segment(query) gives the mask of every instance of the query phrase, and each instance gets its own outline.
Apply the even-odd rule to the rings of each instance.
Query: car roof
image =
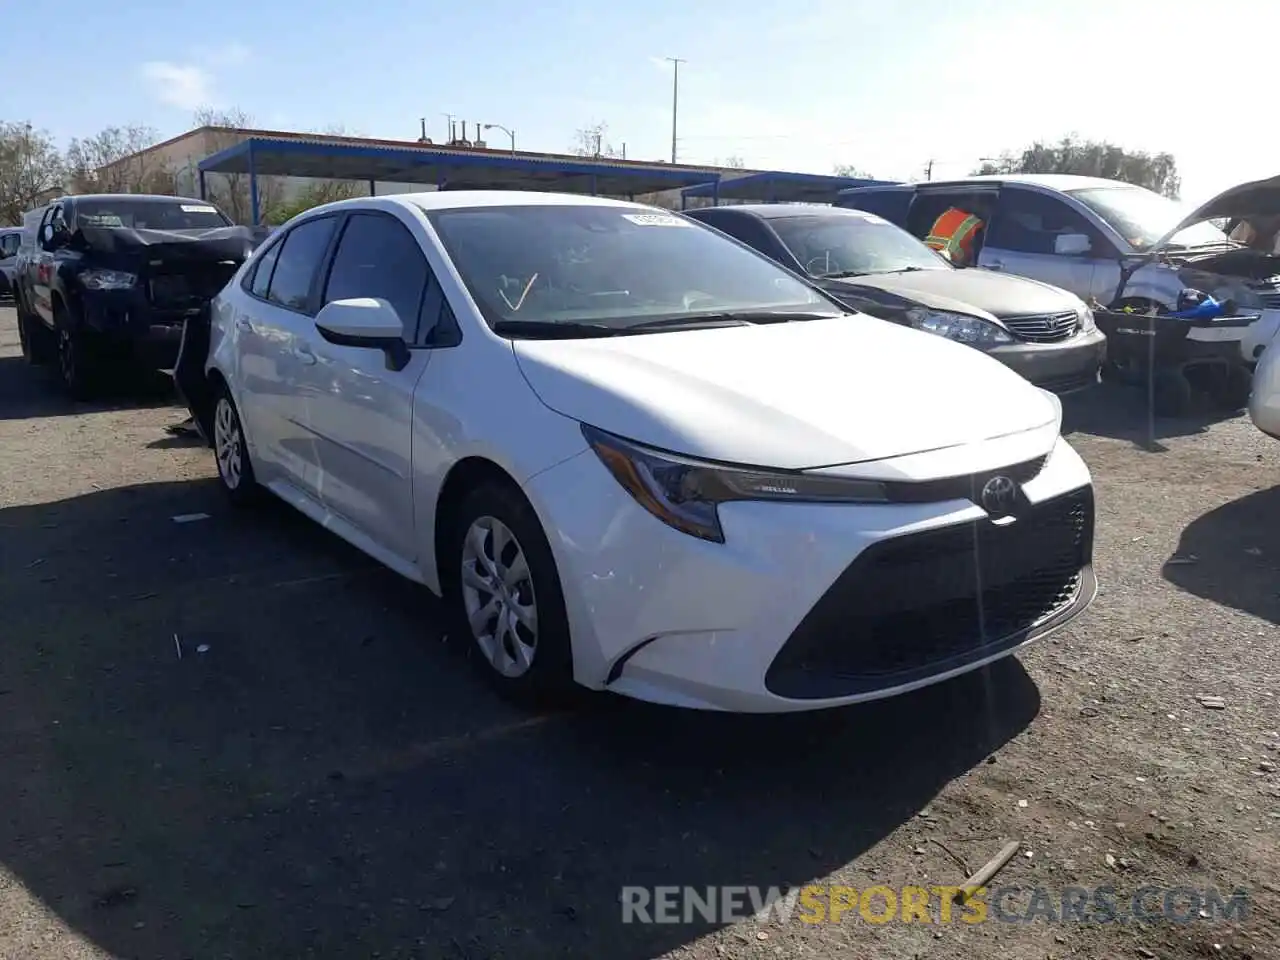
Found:
[[[475,190],[431,191],[349,199],[325,206],[332,209],[361,206],[375,200],[405,207],[416,207],[427,212],[464,208],[510,206],[581,206],[618,207],[652,211],[652,207],[621,200],[587,195],[529,191]]]
[[[758,203],[759,204],[740,204],[693,209],[684,212],[698,219],[698,215],[708,211],[721,211],[748,215],[764,219],[774,219],[801,216],[833,216],[862,218],[866,215],[859,211],[823,205]]]
[[[214,206],[210,201],[187,197],[123,193],[114,194],[97,194],[67,195],[60,198],[61,202],[69,201],[73,203],[83,201],[107,201],[112,202],[125,200],[132,201],[155,202],[179,202],[209,206]]]
[[[998,185],[1003,183],[1035,186],[1055,191],[1065,191],[1088,188],[1113,187],[1141,189],[1125,182],[1103,178],[1065,174],[994,174],[933,181],[920,181],[910,184],[899,185],[898,189],[913,189],[919,187],[941,188],[970,185]],[[841,193],[890,190],[895,186],[852,188]]]

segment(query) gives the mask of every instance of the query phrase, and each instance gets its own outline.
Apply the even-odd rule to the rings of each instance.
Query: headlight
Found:
[[[1080,331],[1086,333],[1096,330],[1096,324],[1093,312],[1088,305],[1081,301],[1077,310],[1080,320]]]
[[[878,482],[810,475],[798,472],[759,470],[711,463],[655,450],[582,424],[583,436],[611,474],[642,507],[671,527],[692,536],[722,544],[725,540],[718,514],[718,504],[735,501],[778,501],[812,503],[871,503],[888,501],[885,489]]]
[[[937,334],[956,341],[979,347],[1015,342],[1013,336],[998,326],[980,318],[962,314],[919,307],[914,307],[906,311],[906,315],[915,328]]]
[[[82,272],[78,277],[85,288],[92,290],[103,290],[126,289],[132,287],[136,282],[136,275],[120,271],[105,269],[90,269]]]

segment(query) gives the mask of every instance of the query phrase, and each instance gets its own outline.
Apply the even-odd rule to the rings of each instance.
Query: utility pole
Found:
[[[677,133],[678,103],[678,79],[679,65],[688,61],[674,57],[665,58],[673,64],[673,86],[672,119],[671,163],[675,164],[677,160]]]
[[[927,181],[931,181],[933,168],[935,162],[933,158],[930,158],[927,163],[925,168],[926,178]]]

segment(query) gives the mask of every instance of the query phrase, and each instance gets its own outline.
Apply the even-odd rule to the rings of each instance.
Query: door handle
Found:
[[[1004,269],[1004,264],[999,261],[991,261],[986,264],[986,266],[989,270],[999,271]]]
[[[317,359],[314,353],[304,347],[294,348],[294,355],[300,362],[306,365],[312,365],[316,363]]]

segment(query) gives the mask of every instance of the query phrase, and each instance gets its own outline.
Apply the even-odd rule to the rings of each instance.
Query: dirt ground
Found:
[[[76,407],[18,357],[12,310],[0,311],[0,958],[595,958],[1163,958],[1280,956],[1280,707],[1276,693],[1280,647],[1280,448],[1239,417],[1221,422],[1158,421],[1151,445],[1142,395],[1111,387],[1068,405],[1070,437],[1093,468],[1100,511],[1095,559],[1102,592],[1091,611],[1066,630],[985,672],[889,702],[819,715],[777,718],[689,714],[604,698],[563,714],[528,716],[498,702],[440,634],[433,600],[281,505],[244,515],[223,504],[208,451],[164,434],[181,415],[164,389],[144,400]],[[1012,839],[1023,846],[995,883],[1022,887],[1005,911],[1026,913],[1029,888],[1115,886],[1120,904],[1141,886],[1248,891],[1246,915],[1225,922],[1189,908],[1189,922],[870,923],[855,910],[836,923],[778,922],[622,924],[619,897],[623,885],[955,885]]]

